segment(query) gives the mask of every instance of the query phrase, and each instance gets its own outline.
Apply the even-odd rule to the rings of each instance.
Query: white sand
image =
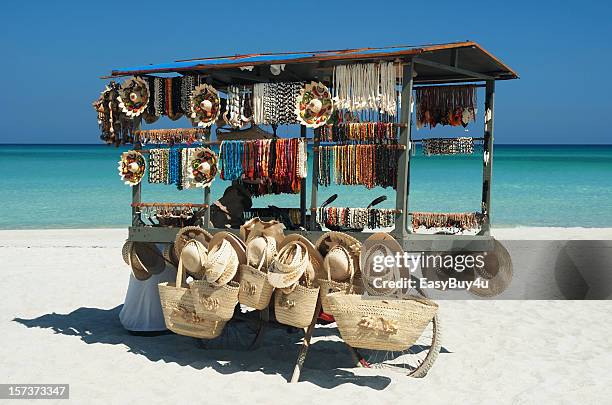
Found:
[[[444,350],[425,379],[412,379],[390,373],[350,368],[350,359],[340,344],[321,338],[312,346],[300,384],[287,384],[298,349],[298,338],[280,331],[267,334],[262,348],[251,352],[202,350],[194,339],[172,335],[150,338],[130,336],[123,331],[117,318],[127,285],[128,270],[121,260],[120,249],[126,230],[54,230],[50,231],[0,231],[0,262],[4,283],[4,297],[0,302],[0,383],[71,383],[71,403],[131,403],[283,404],[342,403],[346,404],[425,403],[475,404],[609,403],[612,396],[612,303],[608,301],[445,301],[441,303]],[[578,239],[611,238],[611,230],[593,230],[542,228],[501,230],[527,240],[550,231],[548,238],[571,235]]]

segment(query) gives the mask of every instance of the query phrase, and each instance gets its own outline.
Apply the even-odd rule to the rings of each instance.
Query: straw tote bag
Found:
[[[227,321],[231,319],[234,313],[235,308],[238,303],[238,294],[240,286],[237,282],[231,281],[225,285],[219,286],[208,282],[204,280],[195,280],[190,285],[195,309],[197,316],[205,319]]]
[[[351,347],[376,350],[401,351],[408,349],[416,342],[437,312],[438,305],[431,300],[415,297],[405,300],[376,300],[364,299],[358,295],[338,292],[327,295],[329,313],[334,316],[342,339]]]
[[[264,236],[266,239],[266,250],[261,256],[257,267],[253,267],[248,264],[240,265],[239,270],[240,286],[240,290],[238,294],[238,299],[240,303],[254,309],[261,310],[265,309],[269,305],[274,289],[274,287],[268,282],[267,273],[262,270],[265,266],[267,272],[267,263],[268,256],[274,257],[276,253],[275,243],[268,236]]]
[[[203,318],[197,315],[195,309],[193,295],[186,282],[182,261],[179,261],[178,269],[175,283],[162,283],[158,284],[160,299],[165,322],[168,329],[177,334],[198,338],[211,339],[219,336],[225,325],[224,321]]]
[[[349,264],[349,280],[345,282],[340,282],[332,280],[330,268],[329,266],[325,266],[327,274],[327,279],[317,279],[320,289],[319,293],[324,312],[329,313],[327,298],[327,295],[334,292],[342,292],[348,294],[363,294],[363,286],[358,284],[358,281],[355,279],[356,273],[355,267],[351,257],[344,248],[337,247],[346,253],[346,257]]]
[[[291,249],[291,245],[287,245],[281,249],[278,256],[275,260],[275,266],[282,268],[287,275],[296,272],[302,275],[301,279],[306,281],[306,286],[300,284],[300,278],[292,285],[286,288],[280,288],[275,291],[274,302],[275,313],[277,321],[283,324],[300,328],[305,328],[309,326],[313,319],[319,295],[319,287],[310,287],[311,283],[308,274],[311,272],[306,268],[311,265],[307,248],[301,242],[292,242],[295,246],[294,251],[298,254],[303,254],[302,259],[290,258]]]
[[[297,284],[291,292],[286,293],[281,289],[275,290],[275,302],[274,300],[276,318],[279,323],[300,328],[305,328],[309,326],[313,319],[319,294],[319,287],[312,288]]]

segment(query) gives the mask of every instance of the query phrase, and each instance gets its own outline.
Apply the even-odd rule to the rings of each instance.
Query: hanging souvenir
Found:
[[[237,86],[229,86],[227,93],[228,94],[226,108],[223,117],[224,121],[233,128],[239,129],[251,121],[250,104],[251,102],[249,93],[245,88],[241,88]]]
[[[378,63],[361,63],[335,66],[333,74],[334,101],[336,108],[351,111],[373,110],[392,116],[396,116],[398,93],[396,87],[398,79],[394,62],[382,62]]]
[[[137,151],[122,152],[121,159],[118,163],[118,170],[122,180],[127,185],[133,186],[139,184],[143,177],[146,169],[145,159],[141,153]]]
[[[477,229],[481,227],[485,216],[481,213],[476,212],[472,213],[444,213],[422,212],[415,212],[411,214],[412,218],[412,226],[415,231],[420,227],[423,227],[427,229],[436,228],[446,228],[450,230],[457,229],[461,231]]]
[[[474,153],[474,139],[470,137],[461,137],[457,138],[431,138],[423,140],[423,152],[426,156],[439,155],[453,155],[464,154],[468,155]]]
[[[298,118],[296,112],[296,101],[303,87],[303,82],[282,82],[278,83],[258,83],[253,86],[253,122],[256,124],[263,124],[267,125],[278,124],[298,124]]]
[[[203,84],[196,87],[193,91],[191,99],[191,119],[199,125],[197,126],[206,127],[212,126],[218,117],[220,112],[220,99],[217,90],[213,87],[207,84]]]
[[[119,107],[124,114],[129,117],[132,118],[140,116],[148,106],[150,96],[148,84],[142,79],[138,77],[133,77],[123,82],[121,85],[117,99],[119,103]]]
[[[325,124],[332,114],[333,108],[333,104],[329,89],[322,83],[313,81],[302,88],[296,102],[296,112],[299,122],[307,127],[313,128],[317,128]]]
[[[415,94],[416,112],[415,112],[417,127],[419,129],[425,126],[432,128],[439,124],[441,125],[460,126],[466,127],[470,122],[474,122],[476,118],[477,106],[477,94],[475,85],[454,85],[450,86],[429,86],[416,89]]]
[[[218,159],[216,153],[208,148],[196,148],[191,155],[191,159],[188,163],[189,176],[194,182],[196,187],[210,187],[216,176],[218,169],[217,165]]]
[[[92,104],[97,113],[98,117],[98,122],[101,133],[100,138],[108,144],[113,144],[116,146],[123,144],[132,143],[132,132],[134,128],[134,121],[121,112],[117,99],[119,95],[119,85],[112,80],[101,93],[100,97]]]

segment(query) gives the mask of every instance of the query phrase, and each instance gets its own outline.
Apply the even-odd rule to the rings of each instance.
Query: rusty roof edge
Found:
[[[289,61],[284,59],[270,60],[258,62],[253,61],[241,63],[228,63],[213,65],[208,65],[204,63],[186,67],[133,70],[113,70],[110,76],[105,76],[105,78],[112,77],[118,77],[132,75],[156,73],[178,73],[199,70],[219,70],[231,68],[238,68],[246,66],[254,66],[269,65],[281,63],[295,64],[299,63],[325,61],[338,61],[347,60],[380,58],[385,57],[389,58],[416,55],[425,52],[430,52],[439,50],[475,47],[489,57],[497,64],[504,69],[508,71],[512,78],[519,78],[519,75],[512,69],[498,58],[494,56],[477,43],[473,41],[465,41],[452,43],[428,45],[423,47],[417,47],[395,52],[384,52],[384,49],[396,48],[398,47],[376,48],[361,48],[337,51],[322,51],[322,55],[316,55],[293,59]],[[378,48],[382,51],[365,55],[361,54],[354,55],[353,53],[365,50],[373,50]],[[259,56],[268,56],[268,54],[250,54],[246,55],[235,55],[236,58]],[[217,57],[206,59],[196,59],[192,61],[218,59],[227,58],[229,57]],[[278,55],[295,54],[289,53],[269,54],[272,55]],[[352,53],[337,53],[343,51]],[[326,56],[323,52],[331,53]]]

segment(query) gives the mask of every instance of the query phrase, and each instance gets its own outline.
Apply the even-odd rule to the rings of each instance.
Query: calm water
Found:
[[[128,225],[130,218],[131,189],[120,181],[116,166],[121,150],[100,145],[0,145],[0,228],[122,227]],[[492,199],[493,223],[497,226],[563,226],[612,227],[612,146],[511,146],[497,145],[495,153]],[[413,158],[411,182],[410,209],[421,211],[479,211],[482,165],[480,156],[466,157],[425,157],[418,153]],[[390,198],[380,206],[391,208],[395,205],[393,190],[333,186],[319,189],[320,202],[335,192],[340,195],[334,206],[365,206],[378,195],[386,194]],[[202,189],[178,191],[172,186],[147,184],[145,179],[143,190],[143,201],[180,201],[203,202]],[[254,206],[277,205],[291,207],[299,207],[299,195],[284,195],[254,199]],[[212,196],[218,198],[228,184],[217,179],[213,185]]]

